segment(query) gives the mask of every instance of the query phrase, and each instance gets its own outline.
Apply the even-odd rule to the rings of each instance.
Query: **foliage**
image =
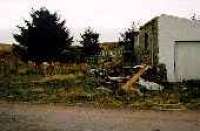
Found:
[[[192,102],[193,99],[194,101],[194,97],[196,99],[200,99],[200,80],[189,80],[187,81],[183,81],[183,82],[181,86],[182,87],[181,90],[182,88],[181,93],[181,101],[184,102]]]
[[[110,107],[109,108],[117,107],[115,108],[124,107],[131,107],[131,109],[163,109],[170,108],[168,109],[179,108],[184,104],[189,104],[187,108],[199,109],[199,87],[199,82],[181,83],[185,88],[186,86],[188,90],[182,89],[184,90],[180,90],[179,86],[175,85],[174,84],[174,88],[167,88],[161,92],[151,91],[153,92],[145,92],[143,96],[135,96],[127,93],[119,94],[110,93],[104,90],[97,88],[99,86],[97,80],[93,77],[89,77],[83,74],[78,73],[74,73],[66,75],[61,75],[47,76],[43,77],[38,75],[32,76],[30,74],[20,75],[14,75],[11,77],[2,77],[0,84],[0,100],[17,101],[21,101],[37,103],[60,103],[75,104],[79,103],[88,104],[104,108]],[[197,86],[193,91],[193,88],[194,86]]]
[[[97,80],[96,82],[95,78],[87,77],[87,78],[84,82],[84,89],[85,91],[90,93],[95,91],[95,88],[97,88]]]
[[[135,49],[135,56],[137,63],[143,63],[149,65],[151,64],[151,59],[149,55],[147,54],[149,54],[149,50],[146,50],[140,47],[141,46],[136,46]]]
[[[65,62],[70,63],[79,63],[84,62],[83,56],[84,54],[83,55],[83,51],[82,47],[74,46],[69,47],[71,48],[65,49],[65,50],[61,52],[59,59],[59,61],[65,63]]]
[[[152,81],[158,83],[162,83],[167,81],[167,72],[165,64],[157,64],[159,65],[154,65],[152,68],[147,70],[142,76],[145,80]]]
[[[24,46],[13,44],[12,47],[12,53],[17,57],[23,61],[26,62],[28,61],[28,56],[26,48]]]
[[[57,13],[50,13],[46,8],[42,8],[39,10],[32,10],[31,14],[30,15],[32,19],[31,21],[26,20],[24,21],[26,25],[24,26],[16,26],[20,29],[20,34],[14,34],[14,37],[16,41],[21,45],[15,48],[15,53],[16,52],[17,52],[23,56],[26,54],[27,58],[31,60],[39,62],[44,61],[51,61],[57,58],[62,51],[67,48],[71,45],[73,39],[70,35],[69,29],[65,27],[65,21],[61,21],[60,18]],[[18,49],[20,49],[20,51],[16,51]]]
[[[100,53],[99,38],[99,34],[95,32],[89,27],[89,28],[85,30],[83,34],[81,34],[82,41],[81,39],[80,43],[83,47],[83,51],[86,57],[97,55]]]
[[[133,64],[134,63],[136,62],[134,47],[135,43],[135,39],[138,33],[135,28],[134,23],[132,23],[134,24],[123,33],[120,34],[120,38],[119,40],[120,46],[121,44],[124,48],[123,56],[124,62]]]

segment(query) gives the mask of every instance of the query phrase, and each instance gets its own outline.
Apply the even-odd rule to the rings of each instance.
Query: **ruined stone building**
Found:
[[[173,82],[195,79],[200,79],[200,22],[196,20],[191,20],[168,15],[162,15],[152,19],[140,28],[139,41],[139,47],[141,50],[142,54],[147,54],[149,64],[155,65],[161,63],[166,65],[167,73],[167,77],[168,81]],[[145,57],[141,55],[141,61],[145,61]]]

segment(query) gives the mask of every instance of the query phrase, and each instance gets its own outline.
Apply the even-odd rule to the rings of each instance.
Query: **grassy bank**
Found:
[[[61,75],[55,75],[50,77],[46,77],[36,76],[32,78],[35,80],[30,81],[30,79],[24,78],[23,81],[18,82],[10,79],[7,83],[1,83],[0,92],[0,99],[13,102],[25,102],[41,104],[56,103],[61,103],[67,105],[76,105],[74,104],[83,105],[89,105],[102,108],[121,108],[126,107],[136,109],[156,109],[160,110],[165,109],[200,109],[199,98],[195,98],[188,100],[187,96],[182,96],[180,92],[171,89],[167,89],[162,92],[147,92],[142,96],[132,96],[131,94],[121,93],[123,94],[118,94],[104,90],[100,90],[96,89],[98,85],[93,79],[84,75],[80,73],[75,74]],[[187,99],[187,102],[182,100]]]
[[[104,89],[98,89],[98,87],[103,86],[98,84],[98,80],[93,77],[89,77],[80,67],[80,65],[66,66],[66,68],[54,70],[54,73],[50,75],[41,74],[34,70],[28,68],[25,72],[21,73],[16,73],[17,71],[14,73],[10,73],[7,71],[8,75],[1,75],[0,84],[0,99],[5,101],[16,102],[43,103],[47,104],[50,103],[61,103],[67,105],[72,105],[76,104],[81,105],[89,105],[100,108],[122,108],[126,107],[136,109],[153,109],[157,110],[178,109],[200,109],[200,92],[198,83],[193,82],[187,83],[176,84],[172,84],[166,83],[164,91],[146,91],[143,96],[137,96],[130,94],[124,93],[119,90],[113,91],[108,91]]]

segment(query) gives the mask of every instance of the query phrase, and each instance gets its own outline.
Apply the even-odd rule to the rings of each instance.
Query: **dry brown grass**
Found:
[[[8,44],[6,44],[0,43],[0,53],[9,52],[13,51],[12,50],[12,45]]]

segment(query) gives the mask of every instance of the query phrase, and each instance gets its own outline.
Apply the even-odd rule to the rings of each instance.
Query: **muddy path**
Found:
[[[1,101],[0,106],[0,130],[3,131],[200,131],[200,111],[152,111],[134,111],[123,109],[101,109],[86,107],[78,107],[60,106],[42,105],[20,104],[9,104]]]

